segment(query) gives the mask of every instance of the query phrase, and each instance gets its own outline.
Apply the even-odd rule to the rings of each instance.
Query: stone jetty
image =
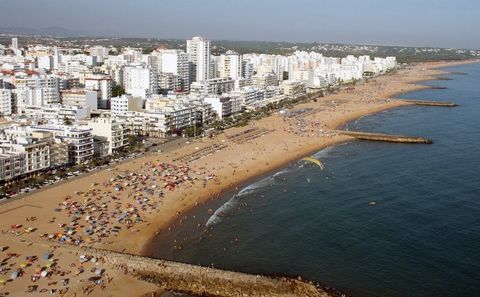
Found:
[[[413,104],[414,105],[427,106],[446,107],[454,107],[458,105],[452,102],[438,101],[434,101],[416,100],[411,100],[403,99],[402,101]]]
[[[235,272],[169,261],[98,249],[65,245],[63,248],[74,250],[101,258],[113,267],[125,273],[158,285],[163,288],[174,291],[203,296],[225,297],[238,296],[260,297],[272,296],[285,297],[289,296],[322,297],[329,297],[340,296],[339,293],[330,293],[316,286],[312,283],[285,277],[273,277]]]
[[[429,144],[433,143],[432,140],[420,137],[413,136],[394,135],[379,133],[363,132],[359,132],[339,130],[338,133],[342,135],[349,136],[357,139],[364,140],[373,141],[390,142],[401,143],[424,144]]]

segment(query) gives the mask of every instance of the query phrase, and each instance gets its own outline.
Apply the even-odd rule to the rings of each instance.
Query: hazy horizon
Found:
[[[453,2],[443,0],[437,1],[428,0],[418,3],[412,0],[400,2],[372,0],[362,1],[344,0],[326,4],[311,0],[288,1],[280,0],[267,0],[256,2],[252,0],[236,1],[210,0],[206,1],[184,0],[177,1],[169,0],[160,1],[150,0],[132,1],[124,0],[86,1],[62,0],[0,0],[0,27],[14,27],[37,28],[60,27],[87,36],[128,37],[170,39],[186,39],[196,35],[201,35],[213,40],[332,43],[457,48],[480,49],[480,39],[471,34],[472,28],[480,28],[480,3],[474,1],[464,0]]]

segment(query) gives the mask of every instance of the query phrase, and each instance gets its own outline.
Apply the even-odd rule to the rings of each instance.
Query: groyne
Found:
[[[363,132],[359,132],[339,130],[338,133],[342,135],[349,136],[358,139],[363,140],[374,141],[389,142],[400,143],[423,144],[430,144],[434,142],[432,140],[420,137],[412,136],[394,135],[379,133]]]
[[[332,297],[339,294],[331,294],[309,282],[305,282],[301,280],[282,277],[277,278],[259,275],[255,275],[223,270],[181,263],[162,260],[122,253],[83,247],[79,248],[71,246],[63,248],[71,248],[78,252],[98,256],[113,267],[125,273],[146,281],[156,284],[165,289],[180,292],[201,296],[227,297],[236,296],[263,297],[269,296],[288,297],[293,296],[320,297]]]
[[[458,105],[452,102],[438,101],[434,101],[416,100],[412,100],[402,99],[402,101],[410,103],[415,105],[426,106],[448,107],[454,107]]]

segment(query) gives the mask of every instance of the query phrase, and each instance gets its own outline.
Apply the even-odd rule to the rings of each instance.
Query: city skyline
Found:
[[[97,2],[91,1],[67,1],[49,0],[40,1],[24,0],[20,1],[0,0],[0,28],[19,27],[44,28],[53,27],[61,27],[80,35],[98,36],[169,38],[182,39],[197,35],[207,36],[212,40],[229,40],[313,42],[386,45],[442,47],[480,49],[480,40],[470,34],[471,29],[479,26],[480,22],[476,16],[480,10],[480,4],[466,0],[454,3],[446,1],[424,1],[420,4],[413,1],[404,1],[393,7],[389,1],[380,1],[372,0],[359,3],[348,0],[325,4],[307,0],[293,2],[281,1],[263,1],[259,3],[249,0],[238,3],[231,1],[226,5],[223,1],[213,0],[201,2],[197,1],[157,1],[144,0],[139,3],[122,0]],[[18,11],[22,12],[20,19]]]
[[[0,0],[0,248],[0,296],[111,296],[120,297],[217,296],[399,297],[414,295],[420,297],[480,296],[476,274],[480,261],[473,252],[480,242],[478,170],[480,138],[475,136],[480,125],[480,40],[472,29],[479,27],[480,4],[471,0],[445,1],[338,0],[329,2],[309,0],[201,0]]]

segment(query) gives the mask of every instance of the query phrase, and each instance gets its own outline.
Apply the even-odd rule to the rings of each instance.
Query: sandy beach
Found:
[[[183,216],[184,212],[208,200],[218,198],[222,192],[328,146],[352,140],[350,137],[338,135],[335,130],[348,122],[369,114],[411,104],[394,98],[397,94],[428,88],[416,83],[440,76],[444,72],[436,68],[468,62],[451,62],[422,63],[399,70],[394,74],[377,77],[362,85],[320,98],[311,102],[295,106],[293,110],[309,108],[309,112],[291,117],[286,117],[278,113],[252,123],[248,126],[230,129],[212,139],[200,139],[167,153],[148,153],[139,158],[70,181],[28,194],[0,205],[0,257],[2,264],[0,274],[0,296],[35,296],[41,292],[52,292],[60,296],[142,296],[158,290],[156,286],[123,274],[94,257],[62,248],[64,244],[86,246],[141,255],[148,253],[148,242],[177,219],[194,219]]]

